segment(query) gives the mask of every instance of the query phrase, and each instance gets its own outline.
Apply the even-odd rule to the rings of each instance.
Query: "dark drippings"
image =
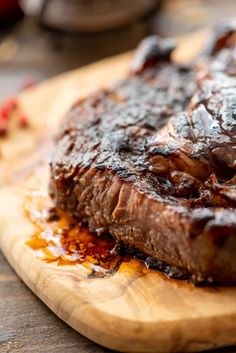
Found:
[[[28,219],[33,223],[35,230],[32,236],[25,244],[33,250],[34,250],[37,257],[48,263],[53,263],[58,266],[79,264],[85,268],[87,277],[103,277],[111,275],[118,270],[121,264],[130,262],[134,259],[151,271],[156,270],[163,273],[169,278],[181,280],[186,280],[199,285],[209,284],[209,280],[194,276],[176,267],[168,265],[162,261],[156,260],[133,248],[127,247],[117,241],[109,234],[98,236],[94,233],[90,232],[88,228],[80,224],[79,220],[52,206],[46,195],[30,192],[26,198],[25,207],[25,211]]]
[[[89,276],[102,277],[113,273],[119,265],[122,258],[120,254],[120,249],[117,245],[115,240],[109,235],[104,235],[99,237],[92,233],[85,227],[81,225],[77,219],[69,216],[57,209],[51,206],[47,198],[42,195],[33,195],[30,193],[27,198],[25,205],[25,211],[27,216],[34,225],[35,231],[31,238],[25,243],[36,252],[36,256],[46,262],[55,264],[59,266],[80,264],[85,267]]]

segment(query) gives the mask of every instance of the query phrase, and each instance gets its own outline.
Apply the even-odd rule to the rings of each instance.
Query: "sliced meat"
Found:
[[[124,244],[135,248],[154,258],[187,271],[197,278],[208,278],[220,283],[236,282],[236,214],[234,196],[229,196],[231,190],[235,185],[233,177],[235,173],[235,125],[234,108],[235,102],[235,81],[236,69],[233,65],[236,27],[232,26],[218,33],[211,42],[210,49],[199,58],[198,62],[188,66],[180,66],[171,61],[171,52],[174,47],[172,41],[152,37],[143,42],[135,57],[130,76],[104,92],[100,91],[73,106],[63,123],[51,164],[50,192],[57,206],[76,216],[98,235],[107,232]]]

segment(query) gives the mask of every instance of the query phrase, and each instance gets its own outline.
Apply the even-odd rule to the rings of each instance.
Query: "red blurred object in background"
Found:
[[[11,24],[22,16],[23,14],[20,8],[18,0],[0,0],[0,26],[1,28],[7,25],[9,25]]]

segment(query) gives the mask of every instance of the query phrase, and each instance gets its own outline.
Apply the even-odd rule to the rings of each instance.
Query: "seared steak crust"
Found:
[[[57,206],[76,216],[92,230],[99,234],[107,232],[126,245],[134,247],[152,257],[183,269],[199,277],[209,277],[218,282],[236,282],[236,189],[234,176],[236,167],[236,67],[235,59],[236,27],[232,24],[224,28],[212,39],[209,47],[194,65],[184,66],[178,65],[171,61],[170,54],[174,47],[172,41],[152,37],[141,44],[135,57],[129,77],[119,82],[110,89],[101,91],[75,104],[63,122],[56,148],[51,163],[51,175],[50,192]]]

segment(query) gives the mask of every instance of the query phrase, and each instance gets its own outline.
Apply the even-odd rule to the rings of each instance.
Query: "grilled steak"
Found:
[[[236,180],[234,176],[236,167],[236,61],[235,57],[236,35],[236,26],[232,23],[221,27],[211,40],[208,47],[195,63],[188,66],[178,65],[171,60],[171,53],[174,48],[173,41],[152,37],[142,42],[136,53],[129,76],[109,89],[98,92],[74,105],[63,122],[56,148],[51,161],[51,173],[50,192],[57,206],[76,216],[92,230],[100,234],[108,232],[119,241],[128,246],[133,247],[154,258],[191,273],[196,280],[204,278],[220,283],[236,282]]]

